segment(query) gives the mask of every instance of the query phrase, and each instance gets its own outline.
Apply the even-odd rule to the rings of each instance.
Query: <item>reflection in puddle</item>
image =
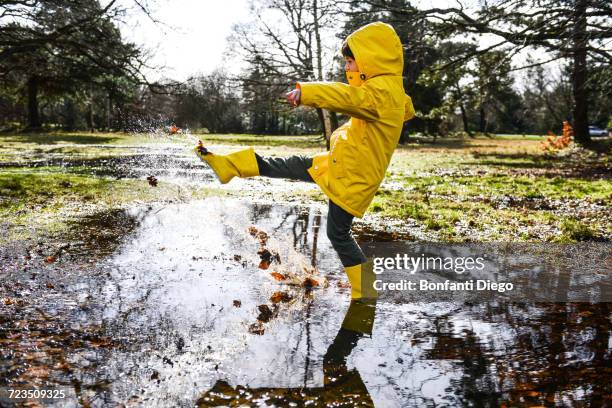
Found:
[[[0,304],[0,385],[57,384],[73,387],[81,405],[112,406],[131,403],[144,406],[287,405],[310,402],[314,405],[404,407],[438,406],[605,405],[610,394],[608,368],[610,357],[610,303],[516,303],[493,301],[476,304],[452,302],[379,303],[374,305],[349,302],[349,290],[337,285],[344,277],[338,260],[320,226],[326,224],[317,207],[258,205],[242,201],[213,198],[199,201],[94,217],[82,222],[83,231],[100,231],[94,239],[83,239],[83,248],[101,247],[102,263],[67,262],[44,267],[57,273],[54,286],[22,306]],[[277,283],[267,271],[259,269],[258,242],[246,231],[251,224],[269,233],[268,247],[277,250],[285,267],[315,264],[329,280],[329,286],[306,289]],[[250,330],[254,323],[262,325],[260,333]]]

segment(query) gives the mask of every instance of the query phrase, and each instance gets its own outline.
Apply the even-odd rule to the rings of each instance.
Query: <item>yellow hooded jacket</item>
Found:
[[[351,119],[331,134],[331,150],[314,156],[313,165],[308,171],[314,180],[334,203],[356,217],[363,216],[384,177],[393,152],[399,141],[403,122],[414,117],[414,110],[410,97],[405,94],[402,81],[403,61],[403,50],[401,42],[393,28],[388,24],[377,22],[365,26],[352,33],[347,39],[360,73],[347,73],[349,85],[337,82],[317,82],[299,83],[302,104],[350,115]]]

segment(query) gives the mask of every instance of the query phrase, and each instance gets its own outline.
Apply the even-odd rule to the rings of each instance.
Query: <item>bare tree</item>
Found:
[[[274,78],[273,82],[282,84],[287,88],[299,80],[316,81],[325,80],[324,73],[329,71],[328,67],[333,59],[328,57],[330,53],[324,44],[324,37],[332,26],[334,4],[328,0],[268,0],[251,4],[251,12],[255,18],[252,23],[240,25],[234,28],[233,40],[242,51],[247,62]],[[332,130],[328,112],[318,109],[318,115],[322,129],[328,140]],[[270,78],[258,78],[246,77],[245,81],[258,81],[269,82]]]

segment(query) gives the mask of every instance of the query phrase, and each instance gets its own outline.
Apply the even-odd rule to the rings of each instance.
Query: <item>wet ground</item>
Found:
[[[325,207],[316,203],[311,205],[262,199],[212,197],[175,203],[134,205],[73,218],[69,229],[60,234],[13,242],[0,248],[2,275],[0,289],[0,387],[63,387],[69,398],[45,402],[44,406],[145,406],[375,406],[379,407],[490,406],[605,406],[611,403],[612,308],[610,303],[549,303],[493,301],[475,303],[445,302],[351,302],[344,272],[325,235]],[[159,152],[135,153],[112,162],[64,163],[76,171],[112,171],[108,176],[141,178],[153,172],[162,182],[171,180],[181,186],[211,181],[212,174],[189,157],[168,158]],[[388,231],[364,223],[354,230],[360,242],[412,239],[418,232],[392,228]],[[308,184],[268,180],[262,185],[250,179],[227,185],[234,189],[272,188],[276,191],[314,188]],[[251,225],[269,234],[264,245],[279,257],[268,269],[261,269],[261,237],[249,233]],[[293,274],[295,285],[276,280],[271,273]],[[303,285],[306,276],[315,279],[316,285]],[[0,407],[12,403],[2,398]]]

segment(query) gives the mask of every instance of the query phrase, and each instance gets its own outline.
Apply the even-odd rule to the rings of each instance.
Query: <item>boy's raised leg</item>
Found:
[[[281,158],[263,157],[256,154],[256,157],[260,175],[272,178],[282,178],[300,181],[311,182],[315,182],[307,171],[312,165],[313,159],[305,156],[292,156]]]

